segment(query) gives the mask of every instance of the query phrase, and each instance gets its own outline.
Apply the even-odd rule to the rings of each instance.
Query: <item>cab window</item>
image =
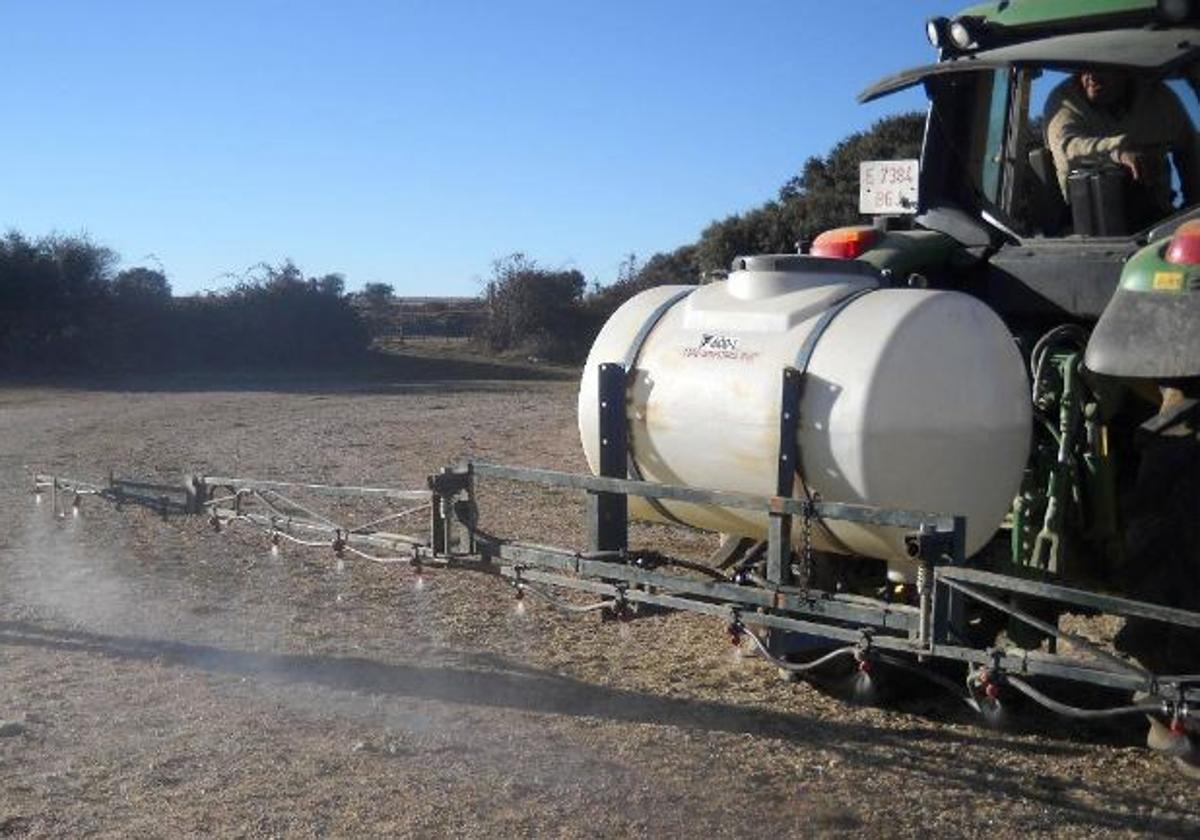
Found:
[[[1121,234],[1102,233],[1096,228],[1076,230],[1079,223],[1061,186],[1046,134],[1047,124],[1051,115],[1045,112],[1051,92],[1073,76],[1065,72],[1022,68],[1012,72],[1013,94],[1013,112],[1010,118],[1010,134],[1011,153],[1007,157],[1008,169],[1002,176],[1002,206],[1008,211],[1014,230],[1023,237],[1057,237],[1079,233],[1083,235],[1125,235],[1147,227],[1147,220],[1157,221],[1183,209],[1183,193],[1176,158],[1170,158],[1168,175],[1173,199],[1171,203],[1160,202],[1153,205],[1160,208],[1149,215],[1132,213],[1139,186],[1129,186],[1130,177],[1114,164],[1103,162],[1095,166],[1109,168],[1108,178],[1117,180],[1121,197],[1118,203],[1131,213]],[[1200,103],[1193,85],[1183,79],[1169,79],[1167,85],[1183,105],[1192,122],[1192,135],[1200,113]]]
[[[956,74],[934,81],[926,153],[927,159],[939,161],[937,166],[924,166],[922,189],[964,208],[998,204],[1004,179],[1002,161],[1008,114],[1008,73],[1004,71],[984,71],[972,73]]]

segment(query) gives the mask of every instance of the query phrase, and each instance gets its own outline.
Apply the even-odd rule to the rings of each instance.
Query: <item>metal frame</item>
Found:
[[[970,568],[965,559],[965,518],[946,514],[887,509],[792,497],[799,456],[796,445],[803,372],[786,368],[781,378],[779,466],[775,495],[765,496],[654,483],[628,478],[625,366],[609,363],[599,368],[600,475],[587,475],[470,460],[429,476],[427,490],[398,490],[194,476],[177,486],[112,478],[103,486],[46,475],[35,475],[35,492],[52,491],[56,516],[64,495],[96,495],[119,504],[134,503],[169,513],[207,514],[215,528],[240,521],[308,546],[330,546],[340,558],[345,551],[363,559],[477,571],[506,578],[520,598],[527,590],[566,610],[628,618],[637,607],[685,611],[723,619],[735,637],[753,627],[766,633],[766,642],[752,633],[763,656],[784,667],[789,641],[851,646],[860,663],[875,658],[947,681],[919,664],[937,660],[967,665],[967,701],[979,709],[972,694],[1005,682],[1051,710],[1084,718],[1155,712],[1176,722],[1196,717],[1200,697],[1200,675],[1154,675],[1009,603],[1010,596],[1033,597],[1107,613],[1200,629],[1200,613]],[[904,528],[908,550],[918,565],[917,606],[809,588],[807,580],[791,580],[794,517]],[[628,499],[632,496],[658,503],[677,501],[760,512],[768,519],[765,579],[748,579],[693,562],[629,548]],[[475,498],[480,483],[496,479],[585,492],[588,550],[578,551],[496,538],[479,528]],[[381,522],[428,509],[428,533],[421,537],[366,527],[349,528],[284,496],[284,491],[421,504],[377,521]],[[965,641],[963,618],[968,600],[993,608],[1088,656],[1084,658],[1060,653],[972,646]],[[1084,710],[1058,703],[1022,681],[1029,676],[1075,681],[1113,690],[1143,692],[1150,700],[1136,705]],[[551,589],[588,593],[604,599],[585,608],[557,598]],[[368,553],[378,549],[393,553],[385,558]]]
[[[480,572],[506,578],[518,592],[537,585],[602,596],[607,612],[627,617],[627,608],[640,605],[718,617],[732,627],[750,627],[786,635],[799,634],[857,648],[861,657],[901,655],[912,662],[938,660],[964,663],[996,684],[1006,677],[1053,677],[1121,691],[1144,691],[1166,717],[1194,717],[1200,700],[1200,675],[1154,675],[1103,652],[1086,642],[1041,621],[1002,600],[1004,595],[1032,596],[1116,615],[1150,619],[1200,629],[1200,613],[965,567],[961,557],[963,522],[960,517],[727,492],[472,461],[430,476],[429,490],[399,491],[194,476],[182,487],[114,478],[104,485],[49,475],[35,475],[34,492],[53,492],[56,516],[65,516],[66,497],[96,496],[118,504],[136,504],[169,514],[207,514],[216,525],[245,522],[267,533],[306,536],[305,545],[330,547],[337,555],[356,548],[392,551],[384,561]],[[702,578],[693,573],[694,564],[628,548],[579,551],[494,538],[477,527],[474,500],[480,484],[497,479],[627,498],[632,496],[726,506],[784,516],[802,516],[807,508],[822,518],[908,528],[915,556],[932,566],[928,617],[922,607],[789,585],[741,583],[713,572]],[[427,502],[431,513],[427,535],[419,537],[374,530],[364,533],[326,521],[317,514],[260,514],[247,509],[260,489],[281,490],[291,487],[332,496],[356,496]],[[1091,659],[1030,650],[972,647],[953,637],[945,608],[955,596],[987,604],[1093,655]],[[600,505],[590,505],[588,517],[599,517]]]
[[[968,568],[961,563],[963,520],[917,513],[817,502],[813,511],[823,518],[911,528],[917,557],[933,569],[928,589],[929,625],[922,607],[786,585],[759,586],[662,571],[672,560],[634,550],[580,551],[500,540],[479,534],[477,562],[498,564],[500,574],[516,584],[533,582],[607,597],[615,609],[627,604],[643,604],[723,618],[729,622],[860,646],[865,651],[877,650],[909,655],[915,660],[948,660],[987,670],[995,681],[1006,675],[1055,677],[1125,691],[1143,691],[1172,705],[1172,713],[1188,714],[1187,704],[1200,704],[1200,675],[1163,676],[1150,674],[1020,610],[995,594],[1033,596],[1121,616],[1133,616],[1200,628],[1200,614],[1122,598]],[[495,464],[469,460],[458,469],[473,487],[489,479],[579,490],[590,495],[605,493],[736,507],[781,516],[803,515],[803,501],[779,497],[763,497]],[[981,648],[968,646],[951,634],[950,604],[961,610],[967,599],[986,604],[1092,655],[1092,659],[1013,648]],[[473,560],[463,555],[444,558],[460,565]]]

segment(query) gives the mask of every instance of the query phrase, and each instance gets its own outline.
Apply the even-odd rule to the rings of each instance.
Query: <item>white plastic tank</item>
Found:
[[[579,393],[579,428],[589,467],[599,469],[597,366],[614,361],[629,369],[626,392],[631,473],[648,481],[773,496],[776,490],[783,369],[802,366],[806,340],[812,339],[800,406],[798,441],[800,468],[793,495],[804,497],[804,485],[823,500],[967,516],[966,552],[974,553],[996,532],[1017,493],[1030,443],[1031,413],[1026,369],[1006,327],[989,307],[964,293],[881,287],[878,272],[860,263],[793,256],[740,258],[727,280],[697,287],[658,287],[639,294],[620,307],[602,329],[588,357]],[[904,550],[903,530],[827,521],[813,531],[818,549],[884,559],[894,574],[911,580],[916,570]],[[765,536],[766,514],[665,500],[655,506],[630,496],[630,515],[653,522],[671,518],[697,528],[756,537]]]

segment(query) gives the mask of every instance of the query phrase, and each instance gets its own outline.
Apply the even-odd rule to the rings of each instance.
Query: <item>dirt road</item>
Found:
[[[472,382],[355,386],[292,384],[122,390],[0,389],[0,721],[0,837],[772,837],[844,834],[855,836],[1096,836],[1200,834],[1200,790],[1128,738],[1029,730],[1009,735],[981,728],[946,701],[923,701],[890,711],[846,706],[807,686],[786,685],[760,662],[735,658],[716,622],[689,616],[653,617],[624,626],[567,618],[534,605],[522,619],[502,585],[475,578],[433,574],[418,591],[408,570],[353,564],[339,571],[331,555],[289,549],[272,559],[261,536],[235,529],[216,535],[200,521],[85,503],[81,518],[56,522],[29,496],[28,468],[100,479],[108,470],[175,480],[185,471],[418,487],[428,472],[465,454],[522,464],[581,470],[571,382]],[[484,523],[545,542],[578,541],[580,503],[570,495],[502,490],[482,499]]]

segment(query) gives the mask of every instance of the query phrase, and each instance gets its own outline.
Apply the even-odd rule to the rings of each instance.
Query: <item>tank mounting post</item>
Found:
[[[616,363],[603,363],[598,368],[599,446],[599,473],[601,477],[624,479],[628,477],[628,457],[626,403],[626,367]],[[628,496],[622,493],[589,492],[587,498],[588,541],[590,551],[624,551],[628,545]]]
[[[204,513],[207,504],[211,497],[210,489],[203,478],[197,475],[185,474],[184,478],[185,512],[194,515],[200,515]],[[110,486],[113,480],[110,475]]]
[[[782,371],[779,422],[778,465],[775,492],[776,499],[789,499],[793,498],[797,471],[800,463],[798,444],[799,413],[804,374],[801,370],[785,366]],[[771,585],[780,587],[792,585],[792,537],[793,515],[783,511],[781,505],[772,504],[768,522],[767,559],[766,578]],[[816,646],[819,640],[807,634],[770,631],[766,639],[770,655],[782,657],[790,651],[803,650]],[[810,546],[805,545],[806,559]],[[800,585],[807,586],[808,580],[803,580]],[[806,530],[805,537],[806,543],[809,536]],[[805,516],[806,525],[810,519]]]
[[[797,452],[797,434],[802,374],[795,368],[785,367],[782,373],[778,469],[775,493],[779,498],[792,498],[798,461]],[[788,585],[790,581],[792,515],[773,511],[769,514],[767,579],[775,585]]]
[[[931,640],[934,645],[945,645],[954,640],[963,641],[967,638],[966,629],[965,599],[961,593],[943,584],[939,586],[935,579],[932,595],[930,622]],[[926,543],[921,545],[919,555],[923,562],[929,562],[931,566],[946,565],[961,567],[965,565],[966,519],[962,516],[954,516],[951,531],[936,531],[932,536],[932,545]]]
[[[460,469],[445,467],[438,473],[429,476],[427,484],[430,491],[430,546],[435,556],[449,555],[458,543],[455,524],[456,517],[454,507],[457,500],[464,493],[473,500],[473,477],[470,468]],[[467,553],[473,553],[475,547],[473,528],[468,527]]]

